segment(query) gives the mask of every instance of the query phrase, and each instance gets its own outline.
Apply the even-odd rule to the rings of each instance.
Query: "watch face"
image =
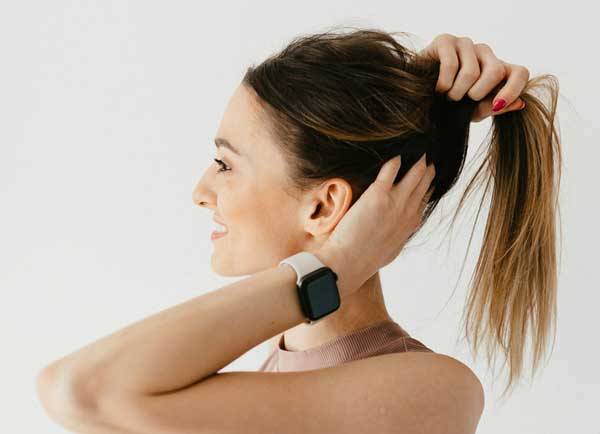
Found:
[[[340,300],[336,282],[336,276],[332,270],[328,268],[322,268],[306,275],[302,282],[302,287],[305,291],[308,307],[314,320],[324,316],[336,310],[340,305]]]

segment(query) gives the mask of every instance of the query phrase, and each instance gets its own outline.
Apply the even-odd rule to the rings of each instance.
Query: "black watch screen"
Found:
[[[300,297],[303,302],[306,314],[309,319],[314,321],[327,315],[338,309],[340,305],[340,298],[336,282],[338,277],[329,267],[323,267],[305,275],[299,288]]]

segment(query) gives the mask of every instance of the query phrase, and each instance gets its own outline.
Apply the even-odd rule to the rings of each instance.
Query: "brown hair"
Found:
[[[466,96],[461,101],[452,101],[435,91],[440,61],[419,55],[398,43],[392,35],[405,32],[390,33],[375,29],[359,29],[344,33],[330,31],[296,38],[281,51],[256,66],[249,67],[241,82],[253,92],[269,123],[271,136],[279,143],[289,165],[291,193],[307,190],[334,176],[344,179],[352,186],[353,204],[373,181],[384,162],[399,154],[403,157],[396,183],[425,152],[428,164],[435,164],[436,174],[432,184],[435,189],[424,212],[421,228],[444,195],[452,188],[461,172],[467,151],[471,118],[478,103]],[[556,305],[557,271],[555,245],[555,214],[557,210],[561,160],[560,139],[554,124],[559,84],[552,74],[530,79],[520,97],[527,104],[525,109],[492,117],[492,134],[487,154],[462,195],[455,218],[479,177],[486,186],[480,209],[492,178],[494,187],[482,248],[468,302],[465,329],[468,338],[473,323],[475,353],[482,337],[488,342],[488,365],[499,347],[510,364],[510,375],[506,391],[521,374],[528,322],[533,329],[534,369],[544,353],[550,326],[556,327]],[[550,96],[549,108],[534,94],[536,90],[546,90]]]

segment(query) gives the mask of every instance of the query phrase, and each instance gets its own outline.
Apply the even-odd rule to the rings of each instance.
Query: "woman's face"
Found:
[[[302,219],[301,204],[283,189],[286,179],[286,164],[281,153],[266,132],[264,123],[258,120],[255,97],[244,85],[240,85],[230,99],[216,135],[215,158],[223,160],[225,168],[214,161],[203,175],[193,191],[192,198],[195,203],[210,209],[215,218],[225,224],[228,230],[226,235],[212,241],[215,248],[210,262],[213,270],[219,274],[227,276],[251,274],[278,264],[282,259],[305,248],[307,234]],[[208,240],[214,228],[211,228],[206,234]],[[239,154],[232,150],[225,142],[229,143]]]

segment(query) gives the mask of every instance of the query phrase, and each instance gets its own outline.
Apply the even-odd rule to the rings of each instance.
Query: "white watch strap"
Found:
[[[279,265],[285,264],[291,266],[295,270],[297,274],[297,278],[296,283],[299,285],[301,278],[310,273],[316,270],[321,268],[326,267],[318,258],[317,256],[309,252],[303,251],[282,260]]]

